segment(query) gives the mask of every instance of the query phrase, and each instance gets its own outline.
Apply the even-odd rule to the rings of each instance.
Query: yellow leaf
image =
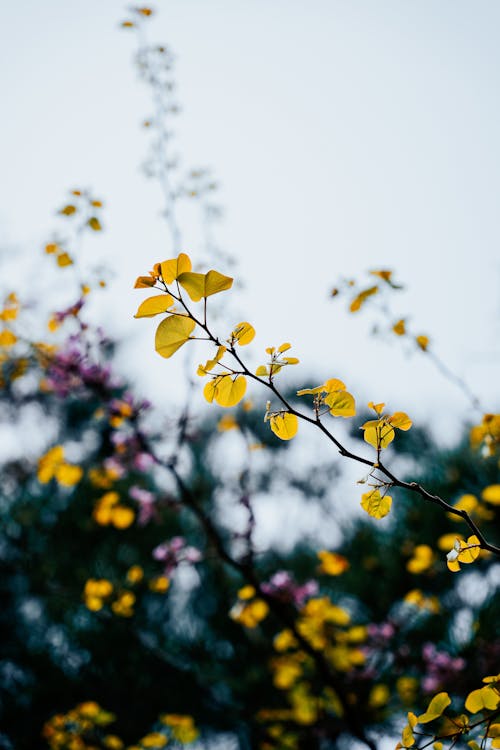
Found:
[[[69,216],[73,214],[77,211],[76,207],[73,205],[69,204],[64,207],[60,210],[60,213],[66,216]]]
[[[270,427],[274,434],[282,440],[290,440],[295,436],[298,430],[298,419],[296,415],[285,412],[274,415],[270,417]]]
[[[180,274],[191,271],[192,265],[189,256],[181,252],[177,258],[164,261],[160,265],[162,278],[166,285],[170,284],[179,277]]]
[[[349,562],[345,557],[337,553],[326,551],[328,550],[321,550],[316,554],[321,561],[320,572],[329,575],[336,576],[341,574],[349,568]]]
[[[359,310],[364,303],[370,296],[374,295],[378,292],[379,288],[375,285],[360,292],[352,301],[350,307],[350,312],[355,312]]]
[[[427,351],[429,344],[429,339],[427,336],[423,335],[418,335],[415,340],[419,348],[423,351]]]
[[[73,486],[79,482],[82,477],[83,473],[82,469],[78,466],[63,463],[57,467],[55,471],[55,476],[58,483],[65,486]]]
[[[205,398],[209,403],[213,403],[216,393],[217,386],[219,382],[223,376],[217,376],[206,383],[204,387],[203,393]]]
[[[323,385],[321,389],[328,393],[336,391],[345,391],[346,387],[344,383],[340,379],[334,378],[328,379]]]
[[[61,267],[65,267],[73,264],[73,261],[69,254],[65,252],[63,252],[57,256],[57,264]]]
[[[242,346],[249,344],[253,339],[255,335],[255,330],[253,326],[247,322],[240,322],[235,328],[232,332],[230,338],[235,341]]]
[[[215,389],[215,400],[218,405],[227,408],[234,406],[244,398],[247,386],[246,378],[242,375],[237,376],[234,380],[231,376],[227,375],[228,376],[223,376],[219,379]]]
[[[406,331],[405,324],[405,319],[401,319],[395,323],[392,328],[393,331],[396,335],[401,336],[405,335]]]
[[[392,416],[388,417],[387,421],[394,427],[405,431],[409,430],[413,423],[406,413],[402,412],[395,412]]]
[[[378,490],[373,490],[362,495],[361,506],[369,515],[377,519],[380,519],[386,516],[390,511],[392,504],[392,497],[388,495],[382,496]]]
[[[190,272],[181,273],[178,278],[179,282],[188,293],[192,301],[196,302],[202,299],[228,289],[232,286],[233,280],[231,277],[225,276],[214,270],[211,270],[206,274]]]
[[[441,716],[446,708],[452,703],[447,692],[441,692],[432,698],[425,712],[418,717],[418,723],[428,723]]]
[[[216,354],[214,358],[208,360],[204,366],[200,364],[196,373],[200,376],[204,376],[210,372],[220,360],[224,354],[227,350],[225,346],[220,345],[217,350]]]
[[[278,347],[278,353],[283,353],[291,348],[291,344],[289,342],[285,342]]]
[[[325,399],[325,403],[330,407],[330,413],[334,416],[338,416],[346,418],[354,416],[356,414],[355,401],[354,397],[346,391],[341,391],[333,392],[328,394]]]
[[[298,364],[300,360],[298,358],[294,357],[286,357],[281,360],[284,364],[290,365],[294,365]]]
[[[268,371],[266,367],[267,366],[261,365],[256,369],[255,375],[259,377],[262,377],[268,375]]]
[[[491,687],[487,685],[487,686],[473,691],[469,694],[465,702],[465,708],[471,713],[477,713],[484,710],[495,710],[498,706],[500,702],[500,695]]]
[[[94,231],[101,231],[102,227],[98,218],[94,216],[89,218],[88,222],[87,222],[89,227]]]
[[[455,560],[453,561],[447,560],[447,566],[450,571],[454,572],[458,572],[460,569],[460,564]]]
[[[466,543],[466,548],[460,551],[457,558],[458,562],[468,564],[472,563],[476,560],[480,553],[479,540],[477,536],[473,535],[468,538]]]
[[[412,747],[415,743],[415,739],[413,734],[412,729],[409,725],[406,725],[402,732],[402,748],[408,748]]]
[[[162,357],[169,358],[183,345],[188,341],[196,325],[193,320],[185,316],[175,316],[171,315],[160,323],[156,332],[155,343],[156,350]]]
[[[457,535],[452,533],[448,533],[443,535],[438,539],[437,544],[438,548],[445,551],[453,547],[456,539],[457,539]]]
[[[297,396],[310,395],[317,395],[321,393],[325,390],[324,386],[317,386],[319,387],[303,389],[298,391],[297,392]]]
[[[134,317],[136,318],[147,317],[151,317],[161,313],[165,313],[174,303],[173,297],[169,294],[163,294],[150,297],[143,301],[139,307]]]
[[[143,288],[152,287],[156,284],[156,279],[151,276],[139,276],[136,280],[134,288]]]
[[[458,501],[454,504],[454,508],[461,510],[465,510],[469,515],[476,509],[478,505],[478,501],[475,495],[467,494],[460,497]],[[459,517],[451,513],[447,513],[447,516],[452,520],[459,521],[463,520]]]
[[[111,510],[111,522],[116,528],[120,529],[124,529],[129,527],[133,522],[135,518],[135,514],[133,510],[127,507],[122,505],[118,505]]]
[[[7,348],[13,346],[17,342],[17,338],[13,332],[7,329],[5,329],[0,332],[0,346]]]
[[[362,425],[362,429],[364,430],[364,440],[377,449],[382,449],[387,447],[394,439],[395,431],[393,427],[384,419],[379,420],[371,420]]]
[[[494,484],[490,485],[483,490],[481,494],[483,500],[493,505],[500,505],[500,484]]]

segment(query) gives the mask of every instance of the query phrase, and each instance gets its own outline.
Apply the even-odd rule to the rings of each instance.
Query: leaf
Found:
[[[330,552],[326,550],[321,550],[316,554],[321,561],[320,572],[327,575],[336,576],[340,575],[349,568],[349,562],[345,557],[337,553]]]
[[[65,267],[73,264],[73,261],[69,254],[65,252],[61,252],[57,257],[57,264],[61,267]]]
[[[242,375],[237,376],[234,380],[231,376],[227,375],[220,378],[215,390],[215,399],[218,405],[227,408],[234,406],[242,400],[245,394],[247,386],[246,378]]]
[[[283,412],[270,417],[270,425],[271,429],[276,436],[282,440],[290,440],[297,434],[298,428],[298,420],[297,416],[288,412]]]
[[[396,412],[386,420],[394,427],[406,431],[410,429],[413,423],[406,413],[402,412]]]
[[[423,335],[418,335],[420,336],[416,336],[415,340],[419,348],[423,351],[427,351],[429,344],[429,339],[427,336]]]
[[[202,299],[228,289],[232,286],[233,279],[222,274],[214,270],[211,270],[206,274],[190,272],[181,273],[178,278],[179,282],[187,292],[193,302],[197,302]]]
[[[7,348],[13,346],[17,342],[17,338],[13,332],[7,329],[5,329],[0,332],[0,347],[5,347]]]
[[[451,700],[447,692],[441,692],[432,698],[425,712],[418,717],[418,723],[428,723],[441,716],[446,708],[451,704]]]
[[[76,213],[77,209],[74,205],[70,204],[68,204],[60,210],[61,215],[70,216]]]
[[[415,739],[410,725],[406,725],[403,729],[402,734],[402,748],[408,748],[412,747],[415,743]]]
[[[285,342],[278,347],[278,353],[283,353],[291,348],[291,344],[289,342]]]
[[[268,375],[268,371],[266,366],[265,365],[262,365],[258,366],[255,372],[255,375],[259,377],[263,377]]]
[[[393,441],[395,433],[394,428],[384,419],[379,420],[371,420],[362,425],[362,429],[364,430],[364,440],[370,444],[378,450],[385,448]]]
[[[362,495],[361,506],[369,515],[377,519],[380,519],[386,516],[390,511],[392,504],[392,497],[388,495],[382,497],[379,490],[373,490]]]
[[[83,473],[82,469],[79,466],[63,463],[57,467],[55,471],[55,478],[59,484],[70,487],[78,483],[82,477]]]
[[[166,285],[170,284],[179,277],[180,274],[191,271],[192,265],[189,256],[184,253],[180,253],[178,257],[174,259],[167,260],[159,264],[161,271],[161,275]]]
[[[142,288],[153,287],[157,281],[151,276],[139,276],[136,280],[134,288]]]
[[[458,562],[468,564],[472,563],[476,560],[479,555],[480,551],[480,543],[478,537],[474,535],[468,538],[465,544],[466,548],[460,551],[457,557]]]
[[[242,322],[237,325],[231,334],[231,339],[233,339],[241,346],[249,344],[253,339],[255,335],[255,330],[253,326],[247,322]]]
[[[336,391],[345,391],[346,387],[344,383],[339,379],[335,378],[331,378],[326,381],[322,387],[324,391],[328,393]]]
[[[143,301],[139,307],[134,317],[136,318],[147,317],[152,317],[158,314],[166,312],[174,303],[173,297],[169,294],[163,294],[150,297]]]
[[[471,713],[477,713],[484,710],[495,710],[498,706],[500,702],[500,696],[493,688],[486,686],[479,689],[472,691],[468,696],[465,702],[465,708]]]
[[[89,218],[88,222],[87,222],[89,227],[94,231],[101,231],[102,229],[101,223],[97,217],[94,216]]]
[[[356,414],[355,401],[354,397],[346,391],[342,390],[328,394],[325,399],[325,403],[330,407],[330,413],[333,416],[337,416],[347,418],[354,416]]]
[[[352,301],[350,307],[350,312],[355,312],[359,310],[364,303],[370,296],[375,295],[379,291],[379,287],[376,285],[361,291]]]
[[[316,395],[323,392],[324,390],[324,386],[317,386],[319,387],[303,389],[298,391],[297,392],[297,396],[310,395]]]
[[[495,484],[487,486],[482,492],[481,496],[484,501],[489,503],[493,505],[500,505],[500,484]]]
[[[194,321],[186,316],[177,316],[171,315],[160,323],[156,332],[155,341],[155,346],[156,350],[162,357],[169,358],[184,344],[188,341],[196,325]]]

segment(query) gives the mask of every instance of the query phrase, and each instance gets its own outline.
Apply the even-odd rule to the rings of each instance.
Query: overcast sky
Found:
[[[185,165],[209,165],[220,180],[225,219],[218,238],[238,262],[236,273],[246,283],[233,308],[256,326],[255,363],[264,347],[290,340],[304,365],[301,373],[342,377],[362,399],[383,400],[447,431],[473,415],[461,393],[433,370],[421,355],[406,359],[396,341],[392,348],[368,339],[368,320],[346,318],[342,303],[328,300],[328,291],[340,275],[357,275],[370,268],[391,267],[410,287],[397,309],[410,313],[416,327],[431,334],[438,353],[482,395],[487,410],[497,409],[500,373],[499,312],[500,81],[499,2],[379,0],[159,0],[157,17],[150,24],[152,38],[169,44],[177,54],[177,79],[183,112],[176,125]],[[148,144],[140,123],[152,108],[131,62],[135,38],[118,27],[127,14],[121,0],[17,0],[2,8],[0,81],[2,96],[0,242],[16,249],[20,274],[40,264],[41,252],[67,188],[89,185],[105,202],[105,233],[89,242],[89,253],[104,260],[116,273],[102,309],[106,325],[129,341],[121,365],[159,399],[169,377],[180,387],[182,362],[161,360],[153,351],[154,323],[130,318],[141,299],[130,289],[136,276],[169,255],[168,235],[160,216],[161,192],[139,172]]]

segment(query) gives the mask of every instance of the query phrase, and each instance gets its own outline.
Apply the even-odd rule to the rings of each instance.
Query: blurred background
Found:
[[[372,400],[409,413],[415,426],[397,438],[389,456],[399,475],[420,482],[469,510],[489,535],[498,534],[498,493],[498,462],[470,447],[469,428],[498,407],[499,349],[498,247],[499,103],[498,4],[483,2],[318,2],[164,0],[151,7],[102,2],[18,1],[2,11],[3,136],[0,143],[0,284],[4,336],[0,350],[2,417],[0,426],[2,598],[0,664],[0,748],[143,748],[195,741],[211,747],[391,747],[406,710],[425,705],[439,689],[466,695],[483,675],[498,670],[498,566],[490,556],[454,578],[443,562],[455,535],[467,532],[443,513],[396,492],[392,516],[376,522],[359,508],[363,468],[343,461],[306,424],[291,444],[278,442],[263,422],[266,394],[252,388],[230,421],[225,410],[204,402],[195,366],[213,353],[203,344],[166,362],[154,350],[154,321],[132,319],[144,294],[132,290],[135,278],[183,249],[201,271],[213,267],[236,278],[234,290],[210,305],[215,327],[224,336],[238,320],[250,320],[258,334],[245,354],[252,369],[265,360],[264,348],[290,341],[302,364],[283,372],[279,385],[291,400],[297,390],[340,376],[358,399],[358,417],[334,429],[350,448],[362,453],[359,430]],[[335,678],[329,683],[319,662],[288,640],[290,626],[300,621],[315,632]],[[376,283],[379,289],[352,315],[352,299]],[[315,598],[339,609],[311,614]],[[271,610],[263,618],[256,589]],[[369,271],[392,270],[389,282]],[[404,336],[393,328],[404,319]]]

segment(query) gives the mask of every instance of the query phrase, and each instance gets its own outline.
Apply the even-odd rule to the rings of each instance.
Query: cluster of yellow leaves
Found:
[[[295,357],[284,356],[287,351],[291,348],[291,344],[288,342],[284,342],[278,347],[268,347],[265,351],[270,356],[270,360],[265,364],[258,366],[255,373],[256,377],[268,377],[269,381],[271,381],[275,375],[279,373],[283,367],[299,364],[299,359]]]
[[[65,714],[57,714],[44,724],[42,735],[47,742],[50,750],[84,750],[96,745],[91,737],[102,731],[102,728],[115,721],[115,716],[102,708],[96,701],[87,701],[79,704]],[[103,745],[111,750],[121,750],[124,746],[122,740],[115,735],[105,735],[100,738]]]
[[[149,288],[154,287],[165,293],[147,299],[140,305],[135,317],[152,317],[162,313],[168,315],[158,326],[155,338],[155,348],[160,355],[166,358],[170,357],[191,338],[198,322],[187,309],[182,298],[180,287],[184,289],[192,301],[196,302],[228,289],[232,286],[233,279],[214,270],[210,270],[205,274],[191,272],[192,265],[190,257],[181,252],[178,257],[156,264],[148,276],[137,277],[135,288]],[[174,306],[176,301],[181,302],[182,308],[177,310]],[[250,334],[247,330],[240,333],[243,339]],[[168,286],[175,283],[175,290],[169,290]],[[160,287],[155,286],[159,283]]]
[[[432,614],[438,614],[440,610],[440,603],[438,597],[434,596],[435,595],[429,596],[425,595],[420,589],[412,589],[404,596],[403,601],[406,603],[416,607],[421,610],[426,611]]]
[[[490,457],[495,455],[500,445],[500,414],[485,414],[480,424],[472,427],[470,433],[470,441],[473,449],[481,449],[485,457]]]
[[[100,611],[113,593],[113,585],[108,579],[88,579],[85,584],[84,588],[83,597],[85,605],[90,611]]]
[[[410,429],[412,425],[412,421],[405,412],[396,412],[389,416],[383,414],[385,403],[379,403],[369,402],[368,406],[375,411],[378,419],[366,421],[361,427],[364,431],[364,440],[371,445],[378,451],[385,448],[394,440],[395,434],[395,429],[406,431]]]
[[[500,706],[500,674],[483,678],[484,686],[469,693],[464,704],[465,710],[472,714],[482,713],[485,719],[484,734],[481,746],[475,740],[471,740],[467,743],[470,750],[479,750],[480,747],[484,747],[486,738],[492,738],[491,749],[500,748],[500,724],[494,724],[489,717],[492,712],[497,711]],[[413,712],[408,712],[408,722],[402,733],[402,740],[396,745],[396,750],[403,748],[411,748],[415,743],[414,729],[417,725],[429,723],[441,718],[445,710],[452,702],[447,692],[441,692],[432,698],[425,712],[417,717]],[[461,736],[468,735],[473,727],[470,723],[469,717],[465,713],[449,719],[445,716],[441,730],[440,736],[452,741],[454,746]],[[434,750],[442,750],[443,746],[442,742],[436,740],[433,744]]]
[[[355,398],[347,391],[344,383],[340,380],[336,378],[331,378],[321,385],[314,388],[306,389],[302,389],[297,392],[297,396],[314,395],[314,405],[317,413],[322,406],[327,406],[331,415],[348,418],[356,415]]]
[[[310,680],[314,672],[314,664],[310,655],[302,649],[292,630],[286,628],[275,636],[273,646],[278,655],[271,659],[270,664],[274,685],[285,693],[289,708],[262,709],[257,716],[259,721],[272,722],[267,729],[268,734],[277,741],[276,747],[295,747],[294,741],[296,737],[291,731],[291,723],[302,725],[313,725],[325,712],[343,716],[343,707],[336,693],[329,687],[323,688],[319,695],[313,694]],[[363,665],[366,656],[358,646],[366,640],[368,630],[363,626],[351,625],[349,613],[331,602],[328,597],[312,598],[301,608],[296,624],[297,631],[316,649],[322,652],[335,670],[349,672],[353,667]],[[387,698],[387,688],[373,691],[371,707],[380,706]]]
[[[45,484],[54,478],[61,485],[69,487],[73,486],[81,480],[83,473],[81,467],[65,462],[64,446],[58,445],[50,449],[39,459],[37,476],[40,483]]]
[[[120,495],[116,492],[112,491],[106,493],[97,501],[92,514],[95,521],[100,525],[104,526],[111,525],[118,529],[124,529],[129,527],[135,520],[135,512],[129,507],[120,503]]]
[[[61,268],[67,267],[73,264],[73,260],[67,251],[65,251],[59,244],[52,242],[54,243],[48,243],[45,247],[45,252],[50,255],[54,255],[57,265]]]
[[[253,586],[248,585],[241,588],[238,592],[238,601],[232,608],[229,613],[231,618],[235,621],[248,628],[256,628],[260,622],[265,619],[269,611],[269,607],[265,601],[256,596],[256,591]]]
[[[177,714],[164,714],[159,717],[161,722],[166,726],[170,728],[173,738],[183,743],[187,743],[195,741],[199,735],[199,731],[196,727],[193,717],[189,715]]]
[[[134,614],[133,607],[136,601],[136,596],[132,591],[124,590],[117,592],[113,601],[114,588],[113,584],[108,579],[88,579],[85,584],[83,594],[83,599],[86,607],[90,610],[94,612],[100,611],[105,605],[109,604],[114,614],[124,617],[130,617]]]
[[[451,571],[456,572],[460,570],[460,563],[465,564],[473,563],[478,557],[480,553],[480,542],[477,536],[471,535],[465,543],[462,538],[456,537],[452,549],[447,555],[447,566]]]
[[[4,304],[0,312],[0,320],[2,323],[2,327],[0,331],[0,347],[9,348],[13,346],[17,341],[17,337],[14,332],[10,329],[9,324],[17,319],[20,308],[18,297],[15,293],[10,293],[5,299]]]

